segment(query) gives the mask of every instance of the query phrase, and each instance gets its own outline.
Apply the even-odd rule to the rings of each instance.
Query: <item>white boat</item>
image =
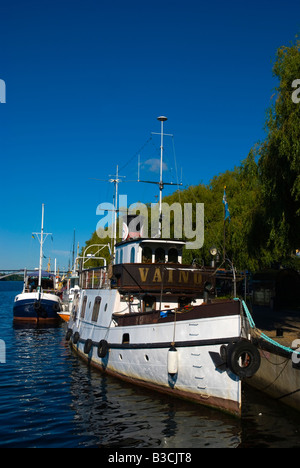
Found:
[[[42,218],[41,233],[36,233],[40,243],[40,256],[39,269],[32,272],[24,271],[24,285],[22,293],[17,295],[14,300],[13,313],[14,322],[15,321],[53,322],[59,320],[58,312],[60,312],[62,305],[60,298],[56,294],[56,276],[48,272],[42,270],[43,256],[43,245],[45,240],[48,235],[44,233],[44,205],[42,205]]]
[[[132,383],[209,406],[240,416],[242,402],[241,379],[254,375],[260,364],[259,353],[243,332],[246,318],[240,301],[212,301],[215,280],[214,269],[182,264],[182,253],[185,241],[156,238],[143,238],[141,232],[133,232],[129,225],[123,241],[115,245],[114,263],[106,267],[80,270],[80,290],[71,314],[66,337],[75,351],[89,363],[102,371]]]

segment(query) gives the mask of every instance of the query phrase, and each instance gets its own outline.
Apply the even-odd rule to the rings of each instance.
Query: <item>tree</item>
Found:
[[[300,41],[296,40],[290,47],[282,47],[278,49],[272,73],[278,78],[279,83],[276,89],[276,100],[268,111],[266,124],[267,136],[260,149],[259,167],[268,225],[268,247],[273,253],[274,258],[280,260],[289,255],[300,246],[300,104],[292,101],[292,94],[295,90],[292,86],[295,79],[300,79]]]

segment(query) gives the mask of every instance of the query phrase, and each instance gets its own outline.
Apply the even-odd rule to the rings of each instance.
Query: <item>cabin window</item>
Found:
[[[152,263],[152,252],[151,248],[147,247],[144,247],[142,253],[142,263]]]
[[[101,303],[101,297],[99,296],[98,295],[95,299],[93,310],[92,317],[91,321],[96,322],[98,321],[99,312]]]
[[[81,310],[80,317],[82,319],[84,319],[86,309],[87,301],[87,296],[84,296],[84,297]]]
[[[123,333],[122,344],[126,343],[130,343],[130,335],[127,333],[125,333],[124,335]]]
[[[173,248],[171,248],[168,253],[168,262],[173,263],[178,263],[178,253],[177,249]]]
[[[120,264],[124,263],[123,262],[123,250],[121,250],[120,253]]]
[[[156,309],[156,298],[153,296],[145,296],[143,300],[143,312],[150,312]]]
[[[132,247],[130,257],[130,263],[135,263],[135,249],[136,248]]]
[[[155,252],[155,262],[158,263],[164,263],[165,261],[165,252],[163,248],[157,248]]]
[[[119,263],[119,251],[118,250],[116,251],[115,264],[117,264]]]

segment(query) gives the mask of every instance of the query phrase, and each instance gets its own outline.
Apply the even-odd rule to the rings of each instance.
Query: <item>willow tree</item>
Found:
[[[292,251],[300,248],[300,104],[299,99],[295,99],[297,92],[295,86],[300,78],[300,41],[296,40],[291,46],[278,49],[272,73],[278,78],[279,83],[275,90],[274,102],[268,111],[266,124],[267,136],[261,147],[259,165],[268,225],[268,247],[279,261],[290,255]]]

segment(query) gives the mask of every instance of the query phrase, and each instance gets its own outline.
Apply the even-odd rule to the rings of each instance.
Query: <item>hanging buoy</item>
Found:
[[[168,350],[168,373],[172,376],[173,376],[178,373],[178,354],[177,350],[174,346],[170,346],[172,347]]]

